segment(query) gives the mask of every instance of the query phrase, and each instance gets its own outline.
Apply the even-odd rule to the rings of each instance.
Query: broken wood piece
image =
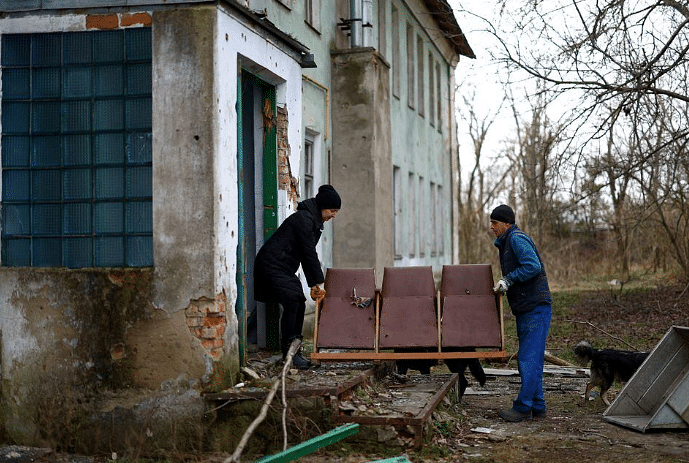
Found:
[[[555,365],[562,366],[572,367],[576,367],[578,366],[571,363],[557,357],[553,355],[546,351],[545,354],[545,360]]]
[[[257,380],[261,378],[255,371],[247,367],[242,367],[241,370],[243,373],[252,378]]]

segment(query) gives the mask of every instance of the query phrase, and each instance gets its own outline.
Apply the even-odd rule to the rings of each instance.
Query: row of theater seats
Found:
[[[489,264],[467,265],[443,266],[439,290],[435,289],[432,267],[385,267],[381,289],[376,289],[374,269],[328,269],[325,282],[326,296],[318,308],[315,349],[425,349],[441,351],[450,351],[461,348],[502,348],[502,331],[500,301],[493,292],[492,268]],[[372,302],[367,305],[356,303],[369,298]]]

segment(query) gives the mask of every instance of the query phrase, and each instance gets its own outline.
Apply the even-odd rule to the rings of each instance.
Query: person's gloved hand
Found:
[[[314,285],[316,286],[311,287],[310,295],[313,301],[314,300],[315,301],[324,298],[326,291],[318,286],[319,285]]]
[[[505,293],[510,285],[511,282],[505,278],[501,278],[497,283],[493,289],[494,293]]]

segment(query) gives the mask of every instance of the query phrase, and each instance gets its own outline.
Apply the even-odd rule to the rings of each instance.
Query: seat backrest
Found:
[[[374,297],[376,289],[375,284],[375,269],[337,269],[329,268],[326,272],[325,282],[326,298],[350,298],[354,287],[358,297]]]
[[[466,265],[443,265],[440,292],[442,298],[449,295],[493,295],[493,278],[491,264],[470,264]]]
[[[435,285],[431,266],[419,266],[417,267],[385,267],[384,272],[381,293],[381,297],[429,296],[435,297]]]

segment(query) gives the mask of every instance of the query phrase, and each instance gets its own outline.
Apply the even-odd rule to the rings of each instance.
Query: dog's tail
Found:
[[[579,362],[587,364],[592,360],[595,351],[589,341],[582,340],[574,347],[573,352]]]
[[[484,386],[486,381],[486,376],[484,371],[478,359],[472,359],[468,364],[471,374],[474,376],[481,386]]]

